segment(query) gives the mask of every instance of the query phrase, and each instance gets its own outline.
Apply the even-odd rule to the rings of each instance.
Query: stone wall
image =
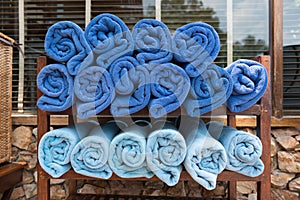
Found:
[[[283,199],[294,200],[299,200],[300,186],[300,132],[295,128],[277,128],[272,130],[272,172],[271,176],[272,192],[272,199],[285,200]],[[78,192],[90,194],[105,194],[136,195],[171,196],[208,197],[226,197],[228,189],[226,183],[219,182],[215,190],[211,191],[206,190],[193,181],[184,181],[179,183],[173,187],[169,187],[161,181],[78,181],[77,186]],[[21,126],[15,128],[13,134],[13,150],[12,155],[14,161],[26,161],[28,165],[23,173],[23,182],[15,187],[11,199],[18,200],[28,199],[32,200],[37,199],[37,174],[36,170],[37,160],[37,145],[36,141],[37,135],[37,128]],[[51,180],[51,195],[52,199],[65,199],[68,194],[68,180],[59,179]],[[254,182],[238,182],[238,191],[239,199],[249,199],[256,200],[257,184]],[[248,128],[244,130],[253,131]]]

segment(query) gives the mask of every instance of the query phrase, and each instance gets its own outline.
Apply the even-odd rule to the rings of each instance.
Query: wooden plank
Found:
[[[271,110],[270,112],[271,104],[271,81],[269,78],[268,83],[269,87],[267,87],[267,89],[264,95],[261,100],[261,103],[262,111],[261,115],[257,117],[257,132],[260,137],[262,143],[263,149],[261,159],[264,163],[264,167],[263,180],[259,182],[258,187],[258,191],[259,199],[271,199],[271,179],[270,175],[271,171],[271,128],[270,124],[271,122]],[[270,64],[270,58],[266,56],[262,56],[260,61],[266,68],[268,72],[269,77],[271,73]]]
[[[283,39],[283,5],[282,0],[272,0],[270,8],[271,17],[270,24],[271,36],[270,45],[270,49],[272,68],[273,74],[269,77],[273,79],[272,80],[273,85],[272,86],[272,96],[273,116],[280,119],[283,115],[282,111],[283,95]]]
[[[264,177],[263,176],[253,177],[245,176],[245,175],[230,171],[226,170],[219,174],[217,180],[220,181],[226,181],[230,180],[235,181],[260,181],[264,179]],[[60,179],[68,179],[87,180],[108,180],[106,179],[101,179],[87,176],[76,173],[73,169],[70,170],[60,177]],[[147,178],[143,177],[139,178],[122,178],[118,176],[114,173],[109,179],[109,180],[113,180],[140,181],[161,180],[156,176],[151,177],[153,178]],[[182,181],[193,181],[193,179],[189,174],[189,173],[185,170],[181,172],[180,179]],[[49,179],[54,178],[45,172],[43,174],[44,178],[45,178]]]
[[[279,119],[274,117],[271,118],[271,127],[298,127],[300,123],[300,116],[285,116]],[[18,115],[20,114],[14,115],[13,113],[12,117],[12,121],[13,125],[37,126],[37,115]],[[252,116],[237,116],[236,119],[236,123],[237,127],[256,127],[256,118]],[[66,115],[51,115],[50,117],[50,121],[52,126],[63,126],[68,124],[68,116]],[[212,118],[210,119],[216,120],[222,122],[226,125],[226,117],[221,116],[217,118]]]
[[[24,165],[13,163],[9,163],[0,167],[0,193],[10,188],[12,188],[18,183],[22,181],[22,173],[24,166]]]
[[[46,173],[41,167],[38,161],[37,166],[38,180],[37,185],[38,199],[49,200],[50,198],[50,180],[47,175]],[[50,122],[50,118],[46,111],[43,111],[39,109],[38,110],[37,120],[38,126],[37,143],[39,144],[41,137],[49,130]],[[39,57],[37,60],[37,72],[39,72],[46,64],[46,57],[42,56],[44,57]],[[41,91],[37,90],[37,96],[38,98],[42,95]]]

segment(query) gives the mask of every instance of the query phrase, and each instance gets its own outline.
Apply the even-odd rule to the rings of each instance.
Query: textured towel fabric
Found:
[[[263,65],[255,61],[245,59],[240,59],[233,63],[224,69],[229,73],[233,80],[233,91],[227,102],[228,108],[233,112],[239,112],[243,111],[247,109],[256,103],[264,94],[266,90],[268,83],[268,77],[267,72]]]
[[[211,122],[207,124],[207,127],[212,136],[220,141],[224,147],[226,151],[227,155],[227,162],[226,169],[240,173],[250,177],[255,177],[260,175],[264,170],[264,165],[260,158],[262,154],[262,144],[259,138],[256,136],[246,132],[237,130],[233,128],[228,126],[224,126],[217,122]]]
[[[94,126],[88,122],[83,122],[85,123],[76,124],[76,126],[69,126],[54,130],[50,131],[43,135],[39,143],[38,150],[38,159],[41,166],[48,174],[55,178],[58,178],[68,171],[71,168],[70,159],[71,152],[75,146],[80,140],[80,131],[89,132],[91,127]],[[84,134],[86,133],[81,133]]]
[[[111,66],[109,71],[110,71],[115,88],[116,97],[111,104],[110,111],[112,115],[118,117],[128,115],[136,112],[142,109],[148,105],[150,98],[150,78],[148,70],[143,66],[139,64],[137,60],[133,57],[129,56],[124,56],[115,61]]]
[[[179,130],[185,138],[187,146],[187,154],[184,163],[185,168],[194,180],[204,187],[208,190],[212,190],[216,187],[217,177],[221,172],[225,169],[227,161],[227,157],[226,152],[222,144],[212,137],[208,132],[204,123],[201,119],[193,118],[186,116],[182,116],[180,122],[179,126]]]
[[[172,40],[170,32],[167,26],[163,22],[153,19],[143,19],[138,21],[133,28],[132,35],[134,42],[135,46],[134,47],[137,53],[136,57],[138,61],[142,64],[149,63],[165,63],[171,61],[173,57],[172,48]]]
[[[101,125],[96,126],[89,132],[87,136],[80,140],[76,145],[73,150],[71,154],[71,164],[75,172],[84,175],[97,178],[107,179],[112,176],[112,171],[108,164],[109,146],[112,139],[120,130],[120,128],[116,122],[111,121]]]
[[[51,64],[44,67],[39,73],[37,77],[37,86],[43,94],[37,101],[37,106],[42,110],[57,112],[65,110],[70,107],[71,107],[72,103],[73,93],[74,92],[73,83],[74,82],[72,77],[69,73],[65,65],[59,64]]]
[[[173,42],[172,46],[175,60],[183,64],[185,69],[187,73],[190,77],[195,77],[201,74],[206,68],[210,64],[214,61],[218,54],[220,49],[220,40],[218,35],[214,28],[210,25],[203,22],[194,22],[185,25],[181,27],[176,30],[173,36]]]
[[[151,69],[150,75],[151,87],[151,92],[152,96],[148,105],[149,111],[152,117],[157,118],[161,117],[175,110],[180,107],[187,96],[190,88],[190,80],[189,78],[183,69],[176,65],[171,63],[166,63],[157,65]]]
[[[108,68],[113,61],[120,57],[124,55],[130,55],[133,53],[134,45],[133,39],[130,31],[124,22],[118,17],[112,14],[105,13],[97,16],[92,19],[87,26],[85,30],[85,36],[91,48],[96,55],[96,60],[97,64],[101,67]]]
[[[233,88],[232,79],[230,75],[222,68],[212,63],[202,74],[194,78],[191,78],[191,87],[190,92],[183,105],[186,111],[189,116],[196,117],[211,111],[225,103],[231,94]]]
[[[76,97],[75,102],[77,110],[78,117],[84,119],[95,115],[99,113],[109,106],[114,97],[114,88],[112,80],[110,75],[108,71],[102,67],[96,66],[82,66],[78,74],[75,78],[74,83],[74,92]]]
[[[115,174],[123,178],[130,178],[145,177],[150,178],[154,175],[147,166],[146,161],[146,137],[149,132],[151,127],[150,127],[149,123],[143,122],[139,122],[128,127],[124,129],[121,133],[114,137],[112,141],[110,146],[109,159],[108,161],[109,165]]]
[[[84,36],[84,32],[79,26],[72,22],[68,21],[61,21],[52,25],[48,30],[45,37],[44,47],[46,52],[50,57],[59,62],[65,62],[70,74],[72,75],[76,75],[80,66],[82,62],[87,56],[91,51],[91,49],[86,40]]]
[[[146,158],[148,166],[155,175],[169,186],[173,186],[177,184],[179,180],[182,169],[182,165],[181,165],[184,160],[186,153],[186,144],[184,139],[182,135],[177,131],[176,127],[173,123],[166,121],[167,122],[158,122],[152,126],[154,126],[153,130],[148,137],[147,142],[146,148],[147,156]]]

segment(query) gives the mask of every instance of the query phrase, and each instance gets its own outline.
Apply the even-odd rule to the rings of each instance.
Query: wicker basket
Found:
[[[14,40],[5,35],[0,32],[0,163],[10,161],[11,153],[11,142],[12,122],[11,118],[12,108],[12,61],[13,47],[9,43],[13,44]]]

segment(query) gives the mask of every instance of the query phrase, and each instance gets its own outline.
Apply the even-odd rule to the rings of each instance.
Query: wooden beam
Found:
[[[270,8],[271,15],[270,26],[271,33],[270,42],[270,49],[272,69],[272,82],[273,83],[272,88],[272,96],[273,116],[280,119],[283,115],[282,111],[283,91],[283,34],[283,5],[282,0],[272,0]]]
[[[300,116],[286,116],[279,119],[278,118],[272,117],[271,122],[271,126],[274,127],[300,127]],[[18,126],[24,125],[25,126],[36,126],[37,124],[37,116],[35,115],[14,115],[13,113],[12,120],[13,125]],[[236,119],[237,127],[256,127],[256,118],[251,116],[237,116]],[[50,118],[50,122],[51,126],[64,126],[68,124],[68,117],[65,115],[52,115]],[[226,118],[224,117],[220,117],[218,118],[212,118],[212,120],[220,121],[221,122],[225,124],[226,122]]]

